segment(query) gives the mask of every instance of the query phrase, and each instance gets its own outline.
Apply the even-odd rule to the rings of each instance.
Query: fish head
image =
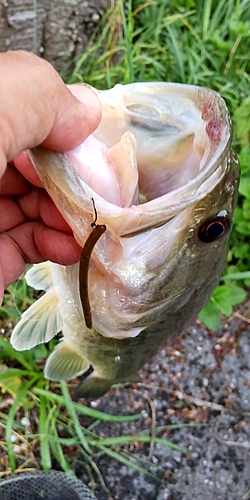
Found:
[[[237,161],[231,149],[231,122],[225,103],[218,94],[206,88],[161,82],[151,82],[116,86],[108,91],[97,91],[102,104],[103,116],[99,127],[84,143],[74,150],[63,154],[52,152],[40,147],[31,151],[31,157],[40,178],[59,209],[72,228],[79,244],[83,247],[92,229],[93,216],[93,199],[97,216],[97,224],[105,225],[106,230],[93,248],[88,275],[88,291],[94,327],[101,335],[118,339],[134,337],[164,319],[170,322],[170,318],[189,304],[191,317],[201,309],[218,280],[224,264],[238,185],[239,169]],[[81,311],[78,282],[72,285],[72,295]],[[180,333],[181,323],[176,330],[176,334]]]

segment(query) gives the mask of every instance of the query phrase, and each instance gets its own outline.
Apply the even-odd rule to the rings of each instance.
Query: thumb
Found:
[[[34,147],[42,143],[47,147],[60,151],[71,150],[85,140],[87,136],[93,132],[100,122],[101,114],[101,105],[96,94],[86,87],[82,87],[81,94],[81,102],[71,93],[57,73],[49,63],[33,54],[22,51],[12,51],[0,54],[0,110],[1,114],[0,129],[0,178],[5,168],[6,164],[25,149]]]

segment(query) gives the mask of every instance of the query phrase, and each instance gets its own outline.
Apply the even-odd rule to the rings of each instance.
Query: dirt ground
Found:
[[[97,429],[105,437],[109,435],[135,434],[144,429],[151,428],[153,435],[166,439],[185,448],[183,453],[157,443],[150,447],[148,443],[137,443],[124,446],[123,450],[130,453],[131,461],[137,458],[146,460],[135,463],[146,468],[153,476],[145,475],[104,455],[97,458],[97,463],[104,477],[108,490],[96,485],[95,494],[99,500],[237,500],[250,498],[250,322],[233,315],[217,334],[204,329],[199,321],[170,346],[160,352],[141,372],[143,384],[135,384],[126,388],[110,390],[103,399],[89,404],[97,409],[118,414],[145,410],[145,418],[129,424],[100,424]],[[87,483],[88,479],[80,465],[76,470],[77,476]],[[159,429],[155,434],[154,429],[171,424],[178,424],[176,429]],[[250,301],[241,313],[250,319]]]

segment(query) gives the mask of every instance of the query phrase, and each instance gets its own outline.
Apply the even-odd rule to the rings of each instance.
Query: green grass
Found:
[[[104,18],[94,33],[88,49],[76,63],[72,72],[65,69],[61,76],[69,83],[84,81],[100,89],[110,87],[118,83],[126,84],[134,81],[168,81],[207,86],[219,92],[226,101],[232,117],[235,132],[233,144],[242,164],[242,177],[238,202],[230,245],[227,265],[223,278],[200,317],[212,328],[218,326],[219,311],[230,314],[234,305],[241,302],[246,296],[245,287],[250,285],[250,141],[250,102],[249,98],[250,70],[250,0],[207,0],[203,2],[188,0],[129,1],[125,3],[121,0]],[[41,467],[48,470],[56,460],[64,471],[69,471],[82,461],[93,485],[96,479],[105,485],[95,461],[97,457],[104,454],[149,475],[150,462],[137,455],[133,455],[133,462],[127,444],[133,442],[151,442],[151,429],[137,435],[129,434],[112,438],[113,426],[125,419],[128,423],[134,418],[143,418],[142,414],[121,417],[98,412],[90,408],[73,402],[66,383],[49,385],[44,379],[42,371],[43,361],[53,347],[53,341],[48,347],[40,346],[28,352],[18,353],[10,346],[7,335],[0,337],[0,361],[9,368],[0,373],[0,382],[3,393],[0,404],[9,394],[15,402],[9,411],[0,409],[0,449],[5,454],[11,471],[24,466],[38,467],[35,457],[40,453]],[[34,300],[25,282],[22,278],[6,292],[0,314],[6,332],[18,320],[20,312]],[[109,425],[110,435],[104,436],[98,435],[99,424],[104,421]],[[170,442],[157,435],[162,430],[155,428],[155,442],[161,445],[173,446]],[[32,423],[27,430],[21,423],[22,416],[27,416]],[[18,440],[13,444],[13,432]],[[25,445],[20,454],[20,444]]]
[[[75,402],[71,398],[69,388],[65,382],[50,384],[44,378],[43,373],[28,351],[18,353],[10,346],[8,338],[3,335],[0,339],[0,367],[7,369],[1,370],[0,383],[2,394],[0,398],[0,444],[1,456],[6,455],[7,465],[6,471],[19,471],[23,468],[35,469],[39,467],[45,470],[51,469],[55,463],[60,464],[61,469],[67,472],[73,471],[78,463],[83,465],[93,486],[97,481],[105,488],[105,481],[96,463],[96,458],[104,454],[117,460],[121,463],[152,477],[158,478],[148,470],[151,465],[150,461],[141,464],[142,458],[135,456],[132,462],[128,445],[143,443],[152,443],[169,447],[182,453],[186,453],[185,449],[158,435],[179,427],[173,426],[155,427],[153,436],[151,426],[136,434],[128,433],[118,436],[112,436],[112,430],[115,426],[126,423],[126,428],[133,422],[148,417],[146,411],[136,411],[131,414],[118,415],[111,413],[102,412]],[[99,433],[99,428],[104,421],[107,434]],[[11,396],[10,407],[5,409],[4,401]],[[25,416],[29,424],[25,427],[22,420]],[[32,349],[34,357],[36,357],[35,349]],[[5,364],[8,360],[9,368]],[[39,452],[39,459],[35,458]],[[159,468],[163,474],[164,469]]]
[[[72,386],[65,383],[50,383],[44,379],[43,370],[44,360],[54,348],[54,340],[45,346],[38,346],[28,351],[18,352],[10,345],[8,332],[16,322],[22,310],[34,301],[31,289],[27,288],[24,277],[18,282],[18,293],[15,295],[16,287],[10,287],[5,298],[5,304],[9,311],[15,310],[15,314],[7,319],[4,314],[0,324],[4,331],[0,337],[0,455],[7,457],[5,470],[0,476],[24,469],[34,470],[40,467],[47,471],[57,464],[65,472],[72,472],[79,464],[83,467],[91,485],[99,484],[106,488],[105,481],[97,465],[97,459],[104,455],[120,462],[120,463],[159,481],[158,475],[150,472],[151,462],[135,454],[131,460],[130,446],[141,444],[166,446],[183,453],[187,452],[184,448],[161,436],[167,431],[172,431],[179,426],[156,427],[153,431],[151,427],[147,427],[141,432],[120,434],[119,428],[112,436],[116,427],[126,423],[126,430],[134,421],[148,419],[148,414],[145,410],[128,413],[124,410],[123,414],[114,414],[115,407],[110,406],[108,414],[72,400],[70,393]],[[163,467],[155,467],[161,476],[165,473]],[[25,416],[29,425],[24,425],[22,420]],[[105,422],[106,436],[102,433]],[[180,428],[186,425],[180,423]]]
[[[106,88],[117,83],[125,84],[134,81],[171,81],[208,86],[219,91],[226,98],[231,111],[235,110],[242,101],[243,97],[248,95],[249,75],[249,47],[250,9],[248,1],[227,0],[198,2],[159,0],[149,2],[133,1],[133,11],[129,0],[126,15],[124,11],[123,2],[118,2],[117,9],[107,16],[110,20],[109,25],[105,25],[101,36],[96,43],[92,44],[76,65],[75,69],[70,76],[64,75],[68,82],[85,81],[99,88]],[[118,18],[123,24],[123,30],[126,36],[118,36],[115,22]],[[112,42],[114,38],[116,42],[114,46]],[[97,53],[101,46],[102,52]]]

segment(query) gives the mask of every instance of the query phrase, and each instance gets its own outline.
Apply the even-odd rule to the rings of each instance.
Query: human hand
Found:
[[[73,264],[79,260],[80,250],[72,235],[72,232],[43,188],[25,150],[41,144],[57,151],[66,151],[74,148],[86,139],[98,126],[101,116],[101,107],[97,96],[86,87],[72,86],[72,90],[82,102],[82,103],[69,91],[59,76],[50,64],[32,54],[21,51],[13,51],[0,54],[0,223],[0,305],[4,289],[24,272],[26,263],[37,263],[48,259],[65,265]]]

